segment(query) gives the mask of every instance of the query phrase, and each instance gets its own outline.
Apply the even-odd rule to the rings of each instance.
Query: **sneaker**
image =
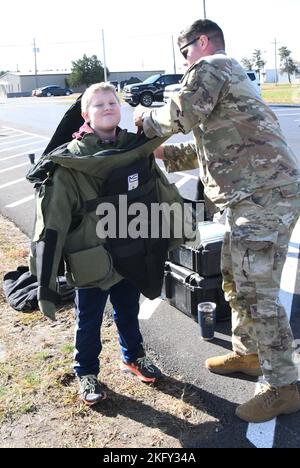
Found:
[[[300,395],[296,384],[292,384],[287,386],[275,388],[265,384],[262,389],[256,396],[244,404],[240,405],[236,410],[236,416],[237,416],[244,421],[254,423],[259,423],[271,420],[280,415],[286,415],[294,413],[300,410]]]
[[[206,368],[213,373],[223,375],[227,375],[238,372],[251,376],[256,377],[261,376],[262,372],[258,356],[257,354],[241,355],[237,354],[235,351],[226,355],[216,357],[206,360],[205,365]]]
[[[121,365],[121,369],[125,372],[131,373],[135,375],[142,381],[148,383],[155,382],[157,378],[161,377],[161,372],[152,362],[148,357],[144,355],[144,356],[137,358],[136,361],[130,363],[122,361]]]
[[[88,406],[92,406],[96,404],[100,401],[106,399],[107,395],[101,386],[98,380],[96,375],[87,375],[79,377],[80,383],[80,394],[82,399]]]

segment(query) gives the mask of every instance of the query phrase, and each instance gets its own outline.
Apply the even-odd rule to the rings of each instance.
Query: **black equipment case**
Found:
[[[209,278],[203,278],[196,273],[184,267],[174,264],[170,262],[166,262],[165,267],[165,272],[163,290],[163,297],[173,306],[196,321],[198,320],[197,313],[197,307],[200,302],[213,302],[217,304],[217,308],[216,312],[218,321],[228,320],[231,315],[231,311],[229,305],[225,300],[222,288],[222,275]]]
[[[208,221],[198,224],[201,238],[201,243],[197,250],[183,245],[169,253],[169,260],[173,263],[180,265],[189,269],[203,277],[209,278],[217,276],[221,274],[221,252],[225,231],[225,226],[215,222]]]

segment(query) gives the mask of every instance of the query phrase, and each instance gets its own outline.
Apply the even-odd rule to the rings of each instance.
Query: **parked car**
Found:
[[[138,105],[139,103],[146,107],[150,107],[154,101],[163,102],[163,95],[165,87],[179,82],[182,78],[182,74],[166,74],[164,75],[154,75],[150,77],[143,82],[125,86],[124,89],[124,100],[132,106],[134,107]]]
[[[69,88],[64,88],[60,86],[54,85],[50,85],[38,89],[36,90],[35,95],[39,97],[46,96],[48,97],[53,96],[68,96],[72,94],[73,90]]]
[[[247,73],[248,77],[256,89],[259,94],[261,95],[261,84],[259,80],[258,74],[254,71],[247,71]]]
[[[177,93],[181,90],[182,85],[181,83],[177,83],[177,84],[166,86],[165,91],[164,89],[163,100],[166,104],[172,96]]]
[[[109,83],[115,87],[116,91],[118,91],[119,87],[119,82],[117,81],[110,81]]]
[[[182,85],[183,84],[179,83],[174,85],[166,86],[165,88],[163,96],[163,100],[166,104],[169,100],[169,99],[181,90]],[[248,77],[259,94],[261,94],[261,86],[257,76],[256,72],[252,71],[248,71],[246,72],[248,76]]]

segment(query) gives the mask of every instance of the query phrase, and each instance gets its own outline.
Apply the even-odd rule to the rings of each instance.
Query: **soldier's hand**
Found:
[[[143,118],[145,115],[145,113],[148,113],[148,109],[140,105],[136,107],[136,108],[134,111],[134,122],[137,127],[142,127],[143,125]]]
[[[56,319],[55,315],[56,311],[56,309],[55,305],[51,302],[44,300],[40,300],[38,303],[40,311],[48,318],[53,321],[57,320]]]

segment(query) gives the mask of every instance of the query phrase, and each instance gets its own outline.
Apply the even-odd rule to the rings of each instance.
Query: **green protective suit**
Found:
[[[41,310],[48,316],[57,300],[56,287],[56,280],[60,263],[63,257],[67,280],[70,285],[77,287],[97,287],[107,290],[123,278],[116,270],[105,241],[97,236],[96,228],[99,220],[95,210],[87,211],[84,207],[91,201],[101,203],[101,190],[113,170],[120,169],[144,158],[150,158],[151,171],[155,180],[155,188],[159,202],[171,205],[176,202],[182,207],[182,199],[176,187],[170,183],[155,162],[152,153],[166,138],[157,138],[150,140],[143,136],[139,137],[124,130],[119,130],[115,144],[108,146],[104,144],[93,134],[85,134],[81,141],[75,140],[58,148],[42,159],[27,177],[32,181],[42,181],[37,196],[37,211],[30,257],[30,271],[38,277],[39,287],[38,298]],[[171,234],[168,243],[168,251],[183,243],[183,238],[174,238],[176,214],[172,217],[174,225],[170,229]],[[189,229],[193,238],[192,221],[189,226],[185,226],[185,234]]]

